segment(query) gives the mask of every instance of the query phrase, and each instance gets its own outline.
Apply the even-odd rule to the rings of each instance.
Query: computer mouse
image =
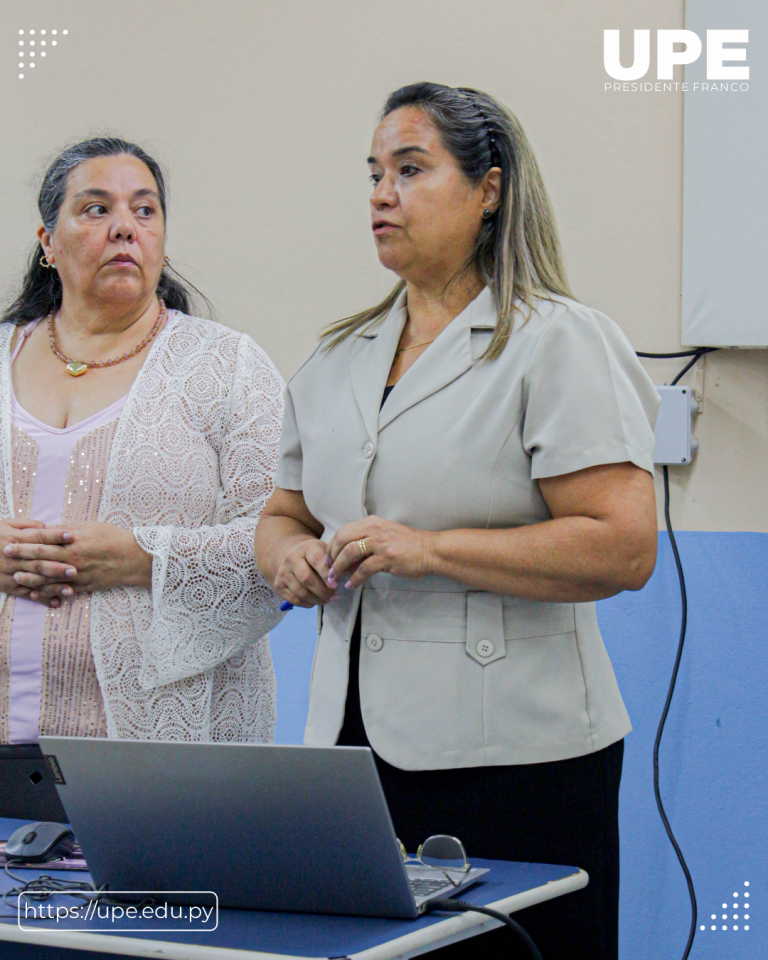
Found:
[[[75,846],[75,837],[69,825],[52,822],[33,822],[16,830],[7,841],[5,854],[7,860],[19,860],[30,863],[48,861],[67,856]]]

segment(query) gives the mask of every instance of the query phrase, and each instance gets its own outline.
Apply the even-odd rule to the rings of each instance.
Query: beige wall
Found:
[[[3,65],[0,75],[0,108],[4,133],[0,164],[3,229],[0,235],[0,291],[13,288],[37,226],[34,193],[44,159],[68,140],[107,130],[142,142],[170,167],[172,198],[168,251],[181,270],[213,300],[220,321],[250,333],[264,346],[287,378],[310,349],[322,324],[377,300],[394,282],[378,265],[369,226],[366,158],[377,111],[390,90],[417,79],[476,86],[501,98],[518,113],[534,145],[559,218],[572,286],[579,298],[607,312],[621,325],[637,349],[663,352],[679,348],[682,155],[682,94],[611,95],[603,91],[602,30],[683,26],[683,0],[425,0],[136,0],[127,5],[111,0],[4,0],[0,6]],[[686,529],[768,530],[762,475],[768,456],[768,387],[765,351],[721,353],[706,359],[703,413],[696,428],[702,446],[693,468],[672,470],[675,523]],[[54,29],[70,31],[20,82],[14,59],[19,29]],[[648,363],[657,383],[670,376],[678,364]]]

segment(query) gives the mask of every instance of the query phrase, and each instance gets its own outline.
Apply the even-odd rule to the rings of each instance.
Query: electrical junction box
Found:
[[[661,402],[655,428],[655,446],[654,463],[661,465],[689,465],[699,445],[692,433],[693,419],[698,411],[698,405],[690,386],[656,386]]]

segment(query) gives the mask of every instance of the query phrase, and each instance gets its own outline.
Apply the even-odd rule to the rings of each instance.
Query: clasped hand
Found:
[[[58,607],[64,598],[70,598],[76,594],[107,590],[122,586],[136,586],[151,587],[151,572],[152,558],[139,547],[132,532],[109,524],[93,521],[46,527],[42,522],[31,520],[0,520],[0,545],[3,551],[0,566],[0,590],[9,595],[21,597],[52,607]]]
[[[276,593],[296,606],[308,607],[338,601],[338,588],[350,590],[360,586],[373,575],[383,572],[410,579],[420,578],[431,572],[433,532],[415,529],[377,516],[370,516],[340,528],[328,544],[320,540],[310,538],[296,543],[282,560],[275,582]],[[365,541],[365,556],[361,550],[360,541]]]

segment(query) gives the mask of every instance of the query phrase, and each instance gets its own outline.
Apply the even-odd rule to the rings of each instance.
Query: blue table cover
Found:
[[[445,914],[429,914],[414,920],[392,920],[388,919],[220,909],[218,930],[187,934],[158,931],[152,928],[152,921],[137,918],[130,921],[131,933],[113,933],[109,919],[95,919],[87,924],[88,928],[98,928],[99,933],[218,947],[252,950],[307,957],[344,957],[379,945],[445,919]],[[470,858],[473,866],[490,868],[490,873],[474,886],[461,894],[461,899],[482,905],[488,904],[574,874],[578,867],[489,860]],[[37,921],[35,927],[48,926],[60,930],[82,928],[87,925],[76,919]],[[0,818],[0,839],[7,839],[13,831],[27,821]],[[56,871],[55,878],[90,882],[90,875],[83,872]],[[83,903],[68,897],[57,895],[52,902],[67,906]],[[0,894],[16,884],[0,872]],[[13,869],[18,875],[33,878],[43,871]],[[12,912],[0,902],[0,914]],[[0,921],[16,924],[16,918]]]

